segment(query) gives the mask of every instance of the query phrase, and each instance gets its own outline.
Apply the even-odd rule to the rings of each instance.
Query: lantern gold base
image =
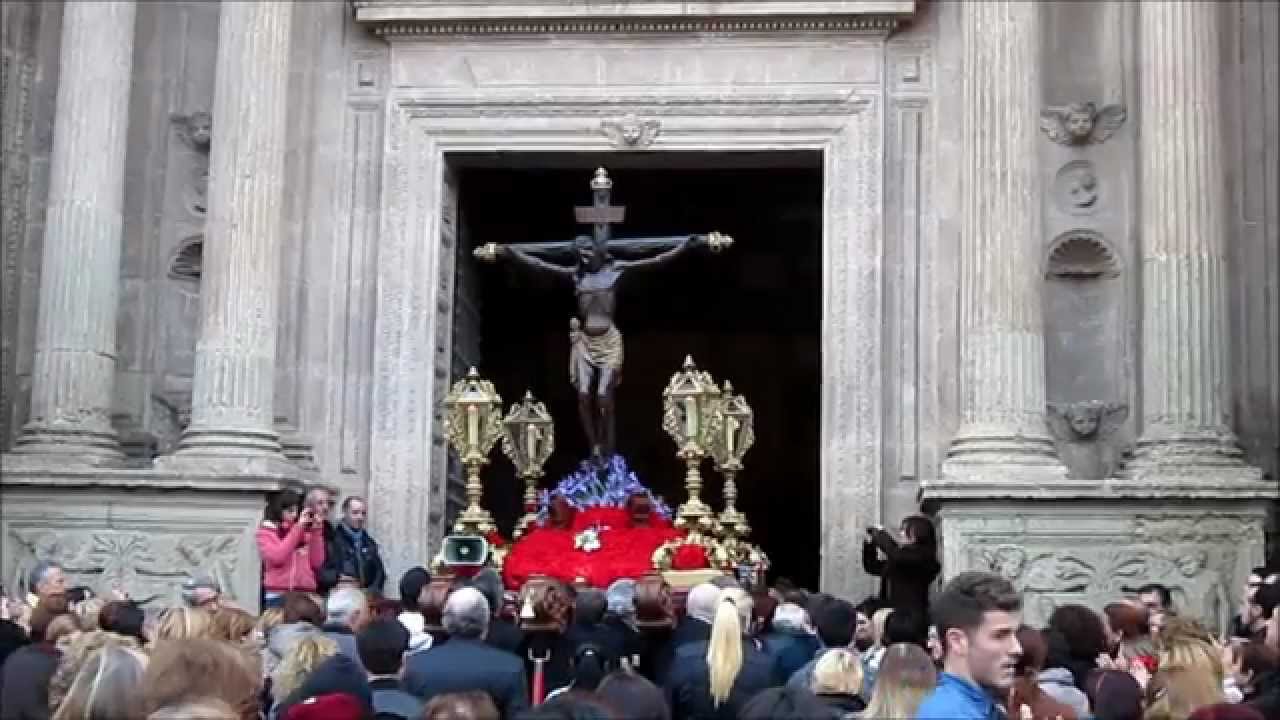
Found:
[[[492,515],[485,509],[476,505],[469,505],[458,517],[453,526],[453,533],[458,534],[486,536],[497,529]]]
[[[687,468],[685,481],[687,500],[678,507],[674,524],[677,528],[690,530],[697,529],[705,532],[713,530],[715,525],[715,513],[700,497],[702,482],[699,466],[703,458],[703,453],[687,449],[681,452],[681,458],[685,460]]]

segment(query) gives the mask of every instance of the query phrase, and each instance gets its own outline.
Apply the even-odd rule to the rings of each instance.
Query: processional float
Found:
[[[717,574],[730,573],[747,585],[762,581],[768,566],[767,556],[748,540],[751,531],[747,517],[737,507],[737,477],[754,439],[754,417],[749,402],[726,381],[722,386],[688,356],[679,372],[674,374],[663,392],[663,429],[676,442],[676,458],[683,463],[685,499],[674,512],[630,473],[620,455],[603,465],[590,458],[554,489],[537,490],[544,466],[555,449],[555,423],[543,404],[528,392],[503,415],[501,397],[475,367],[453,385],[443,402],[446,436],[465,471],[466,504],[452,526],[453,533],[436,565],[493,566],[503,572],[510,588],[521,587],[531,576],[546,575],[570,584],[607,586],[612,580],[658,574],[678,588],[686,588]],[[499,532],[489,511],[483,507],[482,469],[489,464],[491,451],[498,444],[523,483],[523,515],[517,520],[510,542]],[[702,498],[702,467],[709,458],[723,482],[724,508],[717,514]],[[628,545],[599,556],[602,562],[622,563],[596,571],[588,567],[609,542]],[[517,563],[546,565],[529,569],[507,568],[512,557]],[[521,554],[523,542],[538,543],[536,551]],[[637,549],[643,549],[644,564],[636,565]]]

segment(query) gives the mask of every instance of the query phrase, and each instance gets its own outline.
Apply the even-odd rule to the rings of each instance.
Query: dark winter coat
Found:
[[[665,686],[665,690],[672,713],[672,720],[735,720],[746,703],[759,692],[776,685],[772,668],[772,659],[751,638],[743,637],[743,662],[727,700],[716,708],[710,693],[709,667],[706,659],[709,643],[705,641],[687,643],[677,647]]]
[[[762,639],[765,651],[771,656],[774,664],[774,674],[780,683],[784,683],[797,671],[813,660],[822,648],[822,643],[814,634],[789,628],[783,629],[776,629]]]
[[[528,687],[522,662],[513,654],[491,647],[474,638],[453,637],[447,643],[410,656],[405,667],[403,685],[408,692],[427,702],[438,695],[476,690],[488,693],[504,718],[513,717],[528,707]]]
[[[1254,684],[1254,690],[1246,696],[1244,701],[1246,705],[1259,711],[1264,718],[1280,718],[1280,671],[1271,671],[1260,676]]]
[[[326,532],[326,546],[325,561],[320,570],[317,580],[321,589],[326,591],[335,586],[344,575],[358,580],[360,587],[368,589],[381,595],[386,577],[385,569],[377,543],[368,532],[364,532],[364,543],[358,551],[351,534],[339,523],[334,525],[331,534]]]
[[[906,608],[927,614],[930,588],[941,569],[934,547],[913,544],[901,547],[890,534],[882,529],[875,529],[863,546],[863,564],[865,572],[882,577],[879,599],[888,606],[894,608]],[[877,549],[884,553],[884,559],[879,556]]]
[[[58,665],[60,654],[52,645],[42,642],[21,647],[8,657],[3,668],[3,686],[0,690],[0,720],[49,720],[51,713],[48,696],[49,685]]]

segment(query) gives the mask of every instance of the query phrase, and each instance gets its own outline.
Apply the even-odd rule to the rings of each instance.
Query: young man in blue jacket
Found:
[[[1004,720],[1000,707],[1014,680],[1016,664],[1022,652],[1015,634],[1021,619],[1021,597],[1009,581],[997,575],[981,572],[966,572],[955,577],[930,607],[945,654],[943,670],[936,688],[917,709],[916,720]]]

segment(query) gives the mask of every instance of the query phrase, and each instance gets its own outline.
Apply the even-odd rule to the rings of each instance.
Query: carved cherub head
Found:
[[[1110,435],[1128,416],[1128,405],[1117,403],[1104,403],[1096,400],[1072,403],[1051,403],[1048,407],[1048,419],[1056,434],[1062,439],[1089,440],[1101,435]]]
[[[184,136],[194,149],[206,151],[210,148],[212,130],[211,115],[204,111],[197,111],[181,118],[181,130]]]
[[[1124,122],[1127,114],[1124,105],[1115,104],[1105,106],[1100,109],[1092,102],[1073,102],[1066,106],[1045,108],[1041,113],[1041,128],[1051,140],[1059,144],[1070,145],[1098,144],[1112,136]]]
[[[1094,103],[1090,102],[1072,103],[1066,107],[1065,124],[1068,131],[1078,143],[1086,140],[1093,129],[1096,110]]]
[[[646,147],[651,144],[657,136],[660,130],[660,123],[656,120],[641,120],[634,114],[628,114],[621,118],[602,121],[601,130],[617,147],[624,148]]]

